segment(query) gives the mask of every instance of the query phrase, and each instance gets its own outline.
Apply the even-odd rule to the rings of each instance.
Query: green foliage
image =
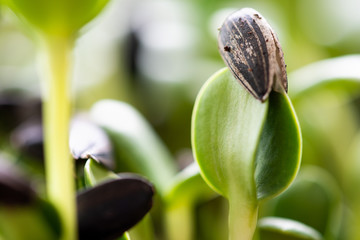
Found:
[[[302,150],[302,142],[299,124],[290,100],[288,96],[280,94],[276,92],[272,92],[269,99],[269,109],[268,113],[257,151],[255,163],[255,178],[257,190],[257,196],[259,200],[277,195],[286,189],[294,179],[299,168]]]
[[[102,165],[91,158],[89,158],[86,163],[84,169],[84,174],[85,184],[89,187],[94,186],[100,182],[112,179],[117,179],[118,177],[116,174],[110,171],[103,166]]]
[[[341,222],[343,221],[343,209],[340,189],[339,189],[335,180],[328,172],[318,167],[305,165],[301,170],[293,185],[284,193],[275,199],[274,200],[274,210],[268,214],[272,215],[295,220],[303,223],[317,230],[327,239],[339,239]]]
[[[199,93],[194,109],[192,124],[192,140],[195,157],[200,167],[200,170],[205,180],[219,193],[224,196],[229,197],[232,191],[236,192],[241,191],[248,192],[252,197],[256,196],[255,189],[255,184],[253,180],[254,158],[264,121],[265,121],[268,102],[263,104],[252,97],[232,76],[227,69],[223,69],[212,76]]]
[[[200,93],[194,110],[193,125],[193,143],[196,159],[200,166],[201,171],[206,180],[213,188],[228,198],[231,191],[257,192],[258,199],[270,197],[284,190],[293,180],[298,170],[301,153],[301,139],[299,127],[294,111],[289,100],[285,95],[273,92],[268,102],[262,103],[252,98],[233,78],[225,69],[213,76],[204,87]]]
[[[267,218],[260,219],[258,224],[259,228],[260,236],[260,240],[323,240],[321,234],[314,229],[306,225],[296,221],[288,219],[283,218],[271,217],[265,217]]]
[[[294,87],[290,91],[299,120],[302,127],[304,140],[304,146],[303,163],[317,165],[325,169],[336,178],[336,182],[342,190],[343,197],[347,199],[345,204],[354,212],[358,212],[359,195],[353,188],[359,184],[358,173],[358,158],[355,149],[358,149],[358,142],[357,137],[359,133],[359,105],[360,75],[357,67],[360,62],[359,55],[350,55],[325,60],[313,63],[294,72],[289,77],[292,81]],[[332,232],[336,232],[339,228],[343,228],[340,232],[338,239],[358,239],[360,233],[357,229],[360,221],[360,219],[356,213],[352,219],[344,213],[345,218],[340,225],[330,226]]]
[[[36,0],[32,1],[22,0],[5,0],[4,2],[21,18],[28,22],[33,28],[48,35],[70,36],[74,34],[87,23],[95,17],[102,9],[109,0],[66,0],[58,1]]]
[[[192,124],[192,140],[195,158],[200,167],[201,174],[209,185],[222,195],[228,198],[230,206],[230,240],[243,233],[245,239],[250,239],[252,235],[251,230],[257,216],[258,200],[269,198],[285,190],[294,179],[300,165],[301,151],[301,138],[299,125],[290,101],[285,94],[272,92],[268,101],[262,103],[251,96],[233,77],[225,68],[213,75],[204,86],[198,96],[194,110]]]
[[[208,200],[212,198],[216,195],[213,190],[209,188],[209,187],[204,181],[200,174],[198,166],[196,163],[193,163],[187,167],[175,176],[173,182],[169,188],[165,196],[165,200],[168,204],[172,205],[176,205],[179,203],[190,203],[194,204],[194,203]]]
[[[102,100],[94,105],[91,111],[91,116],[95,122],[105,129],[108,133],[113,142],[116,156],[118,161],[117,165],[121,167],[121,171],[132,171],[142,174],[150,179],[155,185],[160,194],[164,192],[173,177],[176,173],[176,168],[172,156],[146,120],[140,114],[140,113],[131,106],[125,103],[113,100]]]

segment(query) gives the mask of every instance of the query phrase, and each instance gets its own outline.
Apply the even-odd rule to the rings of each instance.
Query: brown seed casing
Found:
[[[137,223],[148,213],[152,206],[153,202],[154,189],[151,183],[136,174],[126,173],[117,175],[120,178],[102,182],[94,187],[81,192],[77,196],[77,215],[79,240],[104,240],[117,239],[126,231],[132,227]]]
[[[263,102],[267,99],[272,89],[280,92],[287,91],[288,87],[286,71],[282,49],[274,32],[265,19],[256,10],[249,8],[244,8],[228,16],[220,29],[218,40],[218,44],[220,53],[223,59],[233,74],[252,95]]]

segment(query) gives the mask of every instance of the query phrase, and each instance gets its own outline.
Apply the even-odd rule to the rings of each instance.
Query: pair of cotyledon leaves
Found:
[[[287,79],[282,50],[275,34],[267,22],[259,13],[252,9],[242,9],[229,16],[220,29],[219,38],[219,51],[230,71],[226,69],[221,70],[212,76],[202,88],[195,103],[192,122],[192,142],[195,158],[200,167],[201,173],[205,180],[215,191],[229,199],[230,211],[244,212],[241,208],[249,208],[250,216],[240,216],[230,212],[230,239],[249,239],[253,236],[251,232],[246,236],[238,236],[235,224],[249,221],[243,227],[248,226],[254,230],[252,216],[257,215],[258,201],[278,195],[287,188],[295,178],[299,168],[301,156],[301,137],[300,128],[293,107],[287,95]],[[248,218],[240,221],[235,218]]]
[[[299,168],[301,152],[301,141],[300,130],[293,107],[286,93],[287,85],[285,66],[282,52],[275,34],[261,15],[253,9],[242,9],[228,17],[220,30],[219,37],[219,44],[220,52],[231,72],[226,69],[220,71],[213,75],[203,87],[198,96],[193,113],[192,140],[195,156],[205,180],[218,192],[225,197],[229,197],[233,194],[241,194],[248,193],[252,194],[255,201],[274,196],[287,188],[294,178]],[[273,88],[279,92],[272,91]]]

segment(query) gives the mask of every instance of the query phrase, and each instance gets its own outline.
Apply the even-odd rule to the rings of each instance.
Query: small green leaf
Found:
[[[176,173],[176,169],[174,161],[171,155],[163,143],[140,113],[131,106],[125,103],[113,100],[102,100],[94,105],[91,111],[91,116],[93,120],[107,131],[113,143],[115,154],[117,158],[118,166],[122,167],[121,171],[130,171],[139,173],[149,178],[150,181],[154,183],[161,196]]]
[[[260,240],[323,240],[321,234],[314,229],[306,225],[296,221],[288,219],[283,218],[271,217],[267,217],[259,220],[258,226],[260,234]]]
[[[110,171],[100,164],[93,159],[89,158],[86,163],[84,168],[84,172],[85,184],[90,187],[90,186],[94,186],[99,183],[110,179],[116,179],[119,177],[115,173]]]
[[[269,104],[270,104],[268,113],[257,151],[255,163],[255,178],[257,190],[257,196],[259,200],[276,195],[285,190],[294,179],[299,168],[301,156],[301,134],[298,121],[296,117],[295,112],[287,95],[283,95],[273,91],[270,95]]]
[[[228,197],[231,191],[238,191],[240,189],[251,194],[255,194],[255,186],[253,174],[255,153],[260,137],[268,106],[268,102],[262,103],[253,97],[238,83],[227,69],[222,69],[211,77],[203,87],[198,95],[193,112],[192,127],[192,141],[195,158],[200,167],[201,174],[210,186],[222,195]]]

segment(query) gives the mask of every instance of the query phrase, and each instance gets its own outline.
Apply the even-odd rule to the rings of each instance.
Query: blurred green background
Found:
[[[359,176],[360,171],[359,130],[360,124],[359,83],[343,84],[344,80],[360,80],[360,62],[356,54],[360,54],[360,0],[256,0],[250,1],[210,0],[112,0],[101,15],[82,32],[75,49],[75,61],[73,92],[77,111],[86,111],[99,99],[110,98],[125,101],[136,107],[148,120],[176,158],[181,169],[192,161],[190,146],[190,127],[192,110],[196,95],[204,82],[216,71],[225,66],[217,50],[217,32],[226,16],[237,9],[245,7],[255,8],[266,18],[277,34],[284,51],[289,77],[289,92],[295,91],[304,79],[310,86],[310,90],[292,96],[303,132],[304,142],[303,165],[317,165],[305,169],[290,190],[262,208],[261,216],[274,215],[299,220],[316,228],[328,239],[345,239],[349,236],[347,222],[357,218],[355,213],[359,208]],[[0,9],[0,90],[20,89],[36,96],[41,95],[37,72],[35,47],[29,36],[25,34],[13,14],[6,9]],[[224,223],[218,224],[225,218],[223,202],[217,198],[197,208],[198,220],[204,224],[198,226],[198,234],[206,239],[218,239],[215,233],[224,231]],[[317,67],[301,72],[296,71],[309,64],[322,60],[352,54],[356,60],[339,60],[336,64]],[[211,221],[216,230],[212,236],[207,236],[208,212],[222,217]],[[333,84],[321,84],[313,89],[310,81],[317,82],[321,77],[338,80]],[[305,212],[318,216],[317,222],[310,216],[303,216]],[[292,211],[302,209],[302,213]]]
[[[289,72],[307,64],[318,60],[348,54],[359,53],[360,49],[360,16],[357,12],[360,6],[360,2],[353,0],[294,0],[249,1],[189,0],[117,0],[110,3],[100,17],[84,30],[76,48],[75,84],[74,89],[78,109],[87,109],[96,101],[103,98],[114,98],[124,100],[133,104],[145,115],[158,131],[173,153],[182,153],[182,149],[190,147],[190,115],[195,97],[203,82],[214,72],[224,66],[217,49],[217,30],[226,16],[234,10],[244,7],[253,7],[263,14],[277,33],[284,50],[287,67]],[[28,90],[38,91],[38,85],[35,61],[36,57],[33,44],[26,35],[22,34],[14,17],[6,9],[2,9],[0,33],[0,88],[4,88],[25,84]],[[291,78],[289,84],[291,90]]]

